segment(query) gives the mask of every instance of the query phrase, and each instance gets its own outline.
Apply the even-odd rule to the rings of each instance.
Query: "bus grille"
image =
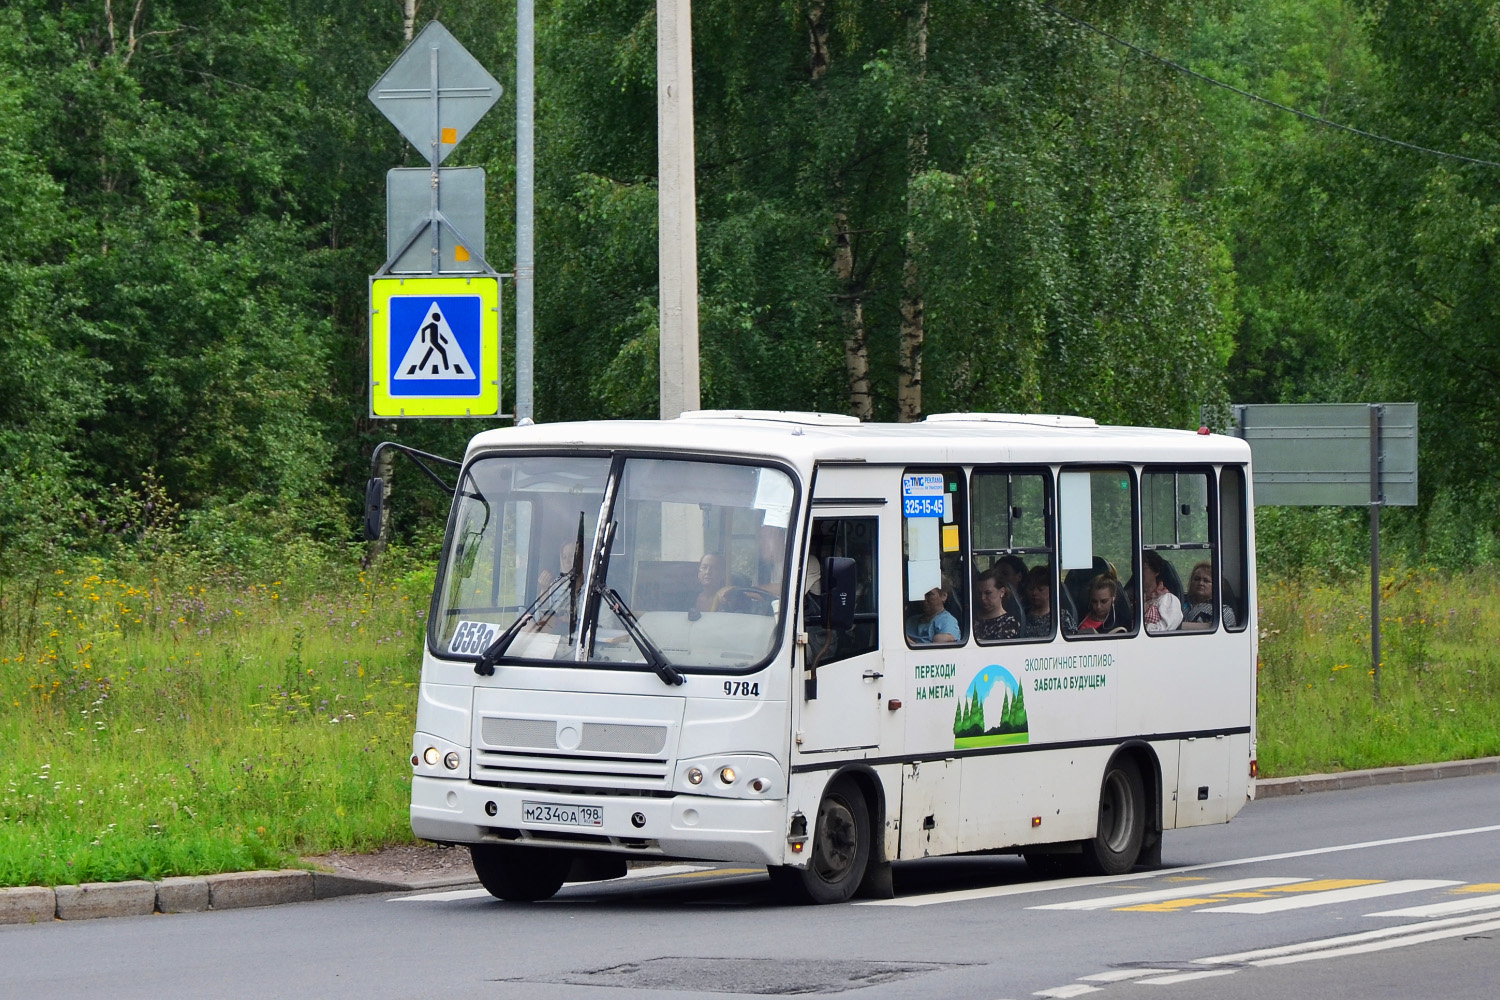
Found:
[[[479,748],[473,757],[473,779],[508,784],[565,788],[627,788],[645,791],[666,789],[669,783],[669,766],[667,761],[598,756],[575,756],[516,753]]]
[[[661,753],[667,744],[668,728],[663,726],[584,722],[581,727],[581,737],[577,750],[584,753],[655,755]],[[527,719],[484,716],[481,720],[481,737],[488,746],[551,750],[559,749],[557,742],[557,723],[549,719]]]

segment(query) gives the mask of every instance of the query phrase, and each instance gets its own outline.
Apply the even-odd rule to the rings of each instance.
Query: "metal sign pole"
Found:
[[[432,238],[430,265],[430,273],[434,275],[439,273],[441,257],[441,238],[439,218],[440,199],[439,194],[439,166],[441,146],[440,117],[439,48],[437,44],[432,44],[429,51],[431,99],[431,142],[429,156],[431,170],[430,187],[430,226]]]
[[[700,387],[694,135],[690,0],[657,0],[657,50],[659,209],[659,386],[661,419],[671,419],[700,406]]]
[[[1370,433],[1370,486],[1371,582],[1371,635],[1373,690],[1376,702],[1380,697],[1381,667],[1380,556],[1379,534],[1380,524],[1380,512],[1383,500],[1381,481],[1381,422],[1384,406],[1372,403],[1369,407]]]
[[[515,417],[517,423],[534,417],[533,332],[534,272],[534,0],[517,0],[517,72],[516,91],[517,113],[516,152],[516,384]]]

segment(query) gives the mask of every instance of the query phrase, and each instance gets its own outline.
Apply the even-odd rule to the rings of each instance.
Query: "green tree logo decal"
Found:
[[[991,665],[978,672],[956,705],[954,724],[955,748],[963,748],[1026,743],[1030,740],[1023,688],[1007,669],[998,665]]]

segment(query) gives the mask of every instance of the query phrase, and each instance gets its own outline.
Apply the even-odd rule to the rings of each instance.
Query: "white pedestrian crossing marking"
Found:
[[[1491,909],[1500,908],[1500,894],[1493,894],[1464,898],[1446,902],[1416,906],[1367,914],[1370,917],[1430,917],[1445,916]]]
[[[1172,973],[1172,969],[1141,968],[1118,970],[1079,977],[1080,981],[1103,983],[1112,983],[1135,979],[1145,976],[1152,976]]]
[[[1427,890],[1462,884],[1455,880],[1411,879],[1361,885],[1319,892],[1311,892],[1304,895],[1291,894],[1285,897],[1219,906],[1200,907],[1196,912],[1266,914]]]
[[[1179,884],[1173,888],[1107,896],[1034,906],[1029,909],[1048,910],[1095,910],[1177,899],[1197,897],[1208,897],[1227,892],[1246,891],[1307,881],[1303,878],[1258,877],[1211,883]]]
[[[1365,953],[1500,928],[1500,920],[1492,919],[1493,915],[1461,917],[1416,924],[1410,924],[1262,949],[1196,959],[1193,964],[1212,965],[1276,965]]]
[[[1231,969],[1217,969],[1197,972],[1188,972],[1138,980],[1140,983],[1155,985],[1168,985],[1233,974],[1237,970]]]
[[[1064,986],[1037,991],[1032,995],[1053,1000],[1065,1000],[1069,998],[1100,991],[1099,987],[1090,986],[1085,984],[1076,983]]]

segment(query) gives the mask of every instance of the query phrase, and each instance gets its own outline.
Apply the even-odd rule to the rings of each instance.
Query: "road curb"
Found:
[[[157,882],[140,880],[45,887],[0,888],[0,925],[122,916],[181,913],[275,905],[360,894],[409,891],[420,886],[333,873],[294,869],[277,871],[266,870],[195,877],[170,877]]]
[[[1500,774],[1500,756],[1468,760],[1412,765],[1256,780],[1255,785],[1255,799],[1264,799],[1334,790],[1482,775]]]

